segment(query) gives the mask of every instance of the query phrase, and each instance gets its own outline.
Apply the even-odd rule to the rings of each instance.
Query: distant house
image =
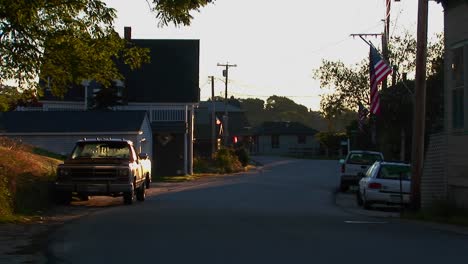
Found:
[[[209,156],[211,152],[213,135],[212,137],[212,124],[218,120],[217,124],[215,127],[215,135],[218,149],[224,142],[224,136],[226,132],[225,119],[224,121],[225,110],[228,114],[228,123],[227,127],[228,137],[228,145],[232,145],[247,140],[251,135],[250,131],[251,127],[245,114],[245,111],[238,107],[228,104],[225,105],[224,102],[218,102],[204,101],[199,104],[198,108],[195,109],[195,127],[194,138],[195,136],[194,152],[202,156]],[[215,114],[215,120],[213,120],[212,116],[213,110]]]
[[[468,0],[438,0],[444,5],[444,32],[445,36],[444,79],[445,114],[444,133],[431,136],[427,150],[421,186],[422,207],[430,206],[435,200],[444,199],[455,201],[458,205],[468,208],[468,165],[467,161],[468,155],[468,43]]]
[[[314,136],[318,131],[302,124],[298,122],[288,122],[280,121],[278,122],[265,122],[253,132],[254,137],[252,152],[260,154],[274,154],[283,155],[287,154],[296,155],[314,155],[318,154],[319,148],[319,143]]]
[[[0,136],[7,136],[52,152],[64,155],[68,155],[72,150],[77,140],[85,138],[123,138],[133,141],[137,151],[147,153],[151,156],[153,151],[152,147],[153,141],[151,127],[146,111],[99,111],[95,112],[85,111],[71,111],[67,112],[57,111],[50,112],[40,111],[14,111],[0,114]]]
[[[194,111],[199,101],[199,40],[131,39],[131,28],[125,27],[125,38],[140,47],[149,49],[151,62],[134,71],[130,71],[129,67],[121,64],[120,68],[125,80],[115,80],[116,92],[118,96],[122,98],[121,105],[111,108],[116,111],[141,110],[146,111],[151,124],[153,141],[152,146],[153,159],[156,165],[155,175],[170,175],[191,174],[193,166],[193,123]],[[83,86],[72,87],[62,99],[52,96],[46,85],[45,95],[40,101],[42,105],[41,109],[21,108],[17,110],[66,111],[79,111],[88,110],[89,102],[101,88],[97,83],[91,82],[83,82]]]

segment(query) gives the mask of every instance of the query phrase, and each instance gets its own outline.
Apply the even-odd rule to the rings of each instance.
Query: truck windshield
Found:
[[[370,153],[352,153],[349,158],[347,163],[352,164],[370,165],[374,163],[376,161],[380,161],[382,160],[382,156],[378,154]]]
[[[128,159],[131,154],[129,146],[126,142],[79,142],[75,147],[72,153],[71,157],[72,159],[89,158],[121,158]]]

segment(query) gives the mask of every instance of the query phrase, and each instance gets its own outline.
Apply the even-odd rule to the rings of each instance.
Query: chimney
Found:
[[[128,41],[132,40],[131,39],[131,27],[124,27],[124,39]]]

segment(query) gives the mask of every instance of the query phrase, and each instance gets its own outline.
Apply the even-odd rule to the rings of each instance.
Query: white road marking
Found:
[[[345,223],[350,224],[386,224],[389,222],[385,222],[371,221],[344,221]]]

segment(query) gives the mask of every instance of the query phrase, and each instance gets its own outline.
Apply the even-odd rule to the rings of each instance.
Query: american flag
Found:
[[[375,115],[379,114],[380,110],[380,100],[378,90],[378,86],[388,75],[392,73],[392,69],[382,58],[376,49],[371,45],[370,48],[370,84],[371,88],[370,103],[370,112]]]

